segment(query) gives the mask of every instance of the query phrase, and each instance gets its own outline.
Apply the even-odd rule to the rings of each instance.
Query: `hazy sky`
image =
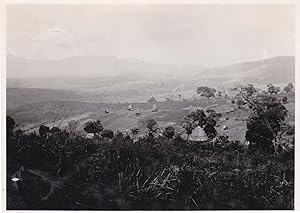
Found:
[[[22,57],[40,59],[54,59],[75,56],[115,56],[125,58],[129,57],[157,63],[178,64],[199,64],[205,66],[215,66],[282,55],[294,55],[294,10],[293,6],[273,5],[229,5],[225,6],[207,5],[127,5],[119,6],[111,5],[9,5],[7,11],[7,53]]]

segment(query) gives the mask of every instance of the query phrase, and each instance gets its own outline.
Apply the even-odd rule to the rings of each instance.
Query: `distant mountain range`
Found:
[[[50,100],[63,100],[67,97],[73,100],[86,101],[109,102],[144,101],[152,96],[161,97],[170,94],[175,94],[174,91],[180,91],[181,94],[185,94],[184,91],[190,91],[189,94],[199,86],[209,86],[219,89],[230,88],[237,85],[251,83],[258,86],[265,85],[270,83],[283,85],[295,81],[295,58],[292,56],[283,56],[262,60],[238,63],[226,66],[210,68],[205,68],[198,65],[163,65],[146,62],[135,59],[122,59],[114,57],[76,57],[52,61],[32,60],[8,56],[7,59],[7,88],[15,88],[8,91],[8,100],[14,105],[18,105],[20,98],[22,103]],[[66,95],[72,92],[72,95]],[[34,96],[41,98],[29,97]]]
[[[94,81],[101,84],[111,84],[113,80],[119,83],[143,81],[147,82],[152,81],[167,83],[172,81],[185,83],[198,82],[203,80],[210,84],[215,82],[218,79],[223,79],[222,84],[230,84],[234,82],[250,82],[262,84],[267,83],[284,83],[294,81],[295,73],[295,58],[292,56],[281,56],[263,60],[246,62],[239,63],[221,67],[208,68],[204,68],[199,65],[178,65],[156,64],[134,59],[123,59],[115,57],[75,57],[58,60],[35,60],[20,58],[9,55],[7,57],[7,77],[9,80],[18,79],[23,79],[22,83],[34,81],[34,79],[39,79],[46,78],[55,81],[60,81],[62,78],[66,85],[56,86],[65,88],[69,86],[74,78],[81,79],[82,82],[76,81],[80,88],[87,82]],[[39,87],[39,85],[31,85],[29,83],[28,87]],[[14,87],[25,86],[27,85],[19,85],[8,85]],[[74,84],[71,88],[77,87]],[[85,85],[90,87],[92,85]]]
[[[88,78],[97,77],[106,77],[125,76],[129,77],[133,74],[138,74],[138,77],[146,74],[150,74],[152,75],[144,77],[158,77],[154,74],[160,74],[164,73],[167,74],[176,73],[186,70],[194,70],[201,69],[201,66],[186,65],[182,66],[163,64],[157,64],[149,62],[145,62],[137,59],[129,58],[121,58],[109,56],[105,57],[93,57],[83,56],[73,57],[57,60],[40,60],[20,58],[8,54],[7,58],[8,78],[13,78],[50,77],[84,77]]]
[[[262,85],[270,83],[279,84],[295,81],[295,56],[280,56],[263,60],[246,62],[234,64],[222,67],[212,68],[206,70],[206,72],[210,78],[214,78],[216,79],[221,78],[226,81],[222,84],[241,83],[252,83]]]

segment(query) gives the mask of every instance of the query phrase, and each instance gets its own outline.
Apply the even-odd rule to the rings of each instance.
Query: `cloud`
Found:
[[[270,57],[280,55],[292,55],[294,51],[294,11],[292,6],[280,5],[229,5],[225,6],[215,5],[121,5],[114,6],[110,5],[74,5],[70,6],[62,5],[9,5],[7,26],[8,32],[8,51],[23,57],[54,58],[63,58],[75,55],[90,56],[112,56],[137,58],[157,63],[198,64],[209,66],[228,64],[244,60],[260,59],[263,55],[263,51],[267,51]]]

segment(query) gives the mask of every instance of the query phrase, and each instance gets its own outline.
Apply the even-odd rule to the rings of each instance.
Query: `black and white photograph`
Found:
[[[50,2],[46,3],[5,3],[5,48],[1,50],[5,70],[1,70],[1,79],[5,86],[2,92],[2,119],[1,151],[3,156],[1,198],[4,210],[198,210],[295,210],[295,141],[296,47],[296,5],[292,3],[239,3],[189,3],[163,2],[104,3],[100,1],[91,3]]]

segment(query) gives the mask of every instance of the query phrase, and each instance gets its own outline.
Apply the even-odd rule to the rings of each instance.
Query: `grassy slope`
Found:
[[[83,133],[83,124],[89,120],[101,119],[104,127],[115,131],[119,130],[123,131],[136,126],[141,129],[141,133],[145,133],[144,121],[150,118],[154,118],[162,129],[169,125],[174,125],[177,130],[182,131],[180,123],[185,115],[190,111],[198,107],[203,109],[212,108],[223,114],[217,125],[217,131],[221,134],[227,134],[233,140],[244,140],[246,128],[246,121],[249,111],[248,109],[237,109],[233,112],[229,113],[225,113],[225,111],[234,107],[229,100],[223,99],[204,99],[200,101],[188,101],[160,102],[156,103],[158,110],[156,113],[151,111],[153,103],[131,103],[137,110],[137,107],[142,115],[136,117],[135,112],[127,110],[128,104],[124,103],[115,103],[111,104],[84,102],[73,102],[53,101],[28,104],[19,107],[13,110],[8,110],[8,114],[12,116],[20,126],[20,128],[30,130],[37,130],[37,127],[42,124],[50,126],[58,126],[66,128],[69,125],[75,124],[77,130]],[[288,95],[289,103],[285,105],[289,111],[288,122],[294,122],[294,113],[295,109],[294,102],[294,97]],[[228,130],[223,130],[224,125],[228,126]],[[110,113],[105,113],[106,109]],[[226,116],[230,119],[225,120]]]

